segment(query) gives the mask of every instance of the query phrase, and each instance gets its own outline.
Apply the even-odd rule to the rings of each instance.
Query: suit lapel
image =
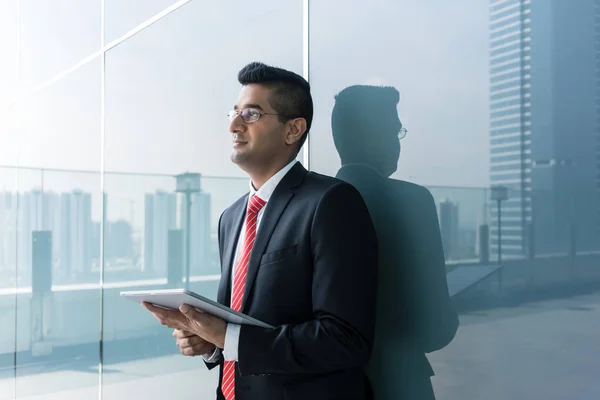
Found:
[[[231,272],[240,233],[242,228],[247,206],[248,197],[247,195],[236,201],[229,211],[231,216],[230,221],[225,221],[223,228],[222,239],[226,239],[226,244],[224,249],[222,271],[217,298],[218,303],[229,306],[231,302]]]
[[[259,267],[260,260],[263,255],[275,228],[283,212],[294,195],[294,188],[302,182],[308,171],[299,163],[296,163],[276,188],[271,198],[267,204],[259,226],[254,245],[250,256],[242,304],[242,313],[245,310]]]

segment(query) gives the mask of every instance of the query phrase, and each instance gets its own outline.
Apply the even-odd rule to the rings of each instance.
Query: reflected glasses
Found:
[[[406,137],[407,133],[407,129],[403,127],[404,128],[401,128],[398,134],[398,138],[400,139],[404,139]]]
[[[239,110],[233,110],[228,113],[229,121],[233,121],[239,114],[241,118],[245,123],[252,123],[258,121],[262,115],[279,115],[281,114],[264,112],[254,108],[247,108]]]

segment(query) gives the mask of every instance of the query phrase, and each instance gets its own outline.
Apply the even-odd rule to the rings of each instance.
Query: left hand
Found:
[[[191,332],[220,348],[223,349],[224,347],[227,324],[224,320],[209,314],[200,312],[188,305],[184,304],[180,306],[179,311],[169,310],[157,307],[145,302],[141,303],[147,310],[151,312],[154,316],[161,324],[173,329]]]

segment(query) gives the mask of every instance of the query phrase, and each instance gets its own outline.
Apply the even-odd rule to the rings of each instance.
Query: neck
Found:
[[[248,174],[250,178],[255,189],[258,190],[271,178],[292,161],[292,159],[280,162],[267,166],[251,168],[243,168]]]
[[[342,163],[342,167],[346,167],[357,166],[365,167],[375,171],[381,175],[386,176],[390,176],[385,174],[384,174],[381,169],[371,163],[365,162],[356,161],[352,162],[348,161],[350,162],[344,162]]]

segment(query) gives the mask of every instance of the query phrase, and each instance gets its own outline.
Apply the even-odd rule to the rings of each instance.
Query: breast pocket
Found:
[[[269,252],[263,255],[260,262],[260,265],[272,263],[283,260],[289,257],[297,256],[297,245],[293,245],[289,246],[273,251]]]

